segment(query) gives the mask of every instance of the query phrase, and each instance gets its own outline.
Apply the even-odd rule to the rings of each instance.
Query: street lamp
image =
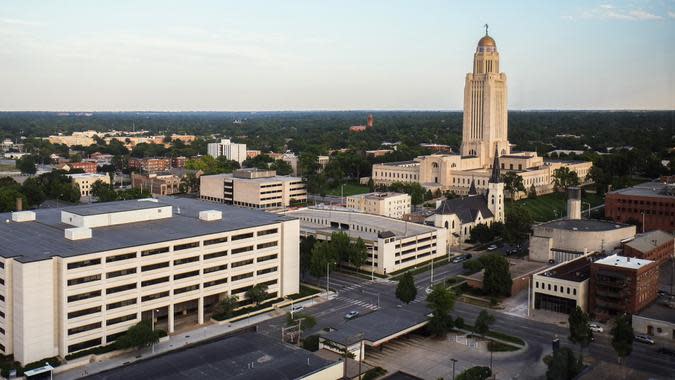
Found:
[[[452,363],[452,380],[456,379],[455,378],[455,363],[459,360],[452,358],[450,359]]]
[[[159,313],[159,309],[152,309],[151,314],[151,329],[154,335],[155,329],[155,312]],[[152,352],[154,355],[155,351],[155,344],[153,339],[152,348]]]

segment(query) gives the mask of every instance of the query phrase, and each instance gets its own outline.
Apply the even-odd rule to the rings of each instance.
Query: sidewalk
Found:
[[[158,343],[151,347],[141,350],[129,352],[103,361],[90,363],[85,365],[58,373],[54,373],[53,379],[62,380],[78,379],[84,376],[97,373],[132,363],[136,361],[146,359],[178,349],[188,345],[195,344],[260,323],[267,320],[284,315],[283,309],[278,309],[269,312],[234,322],[220,325],[215,323],[198,327],[188,331],[178,332],[170,336],[168,341]],[[306,301],[300,302],[294,305],[301,305],[307,307],[324,302],[328,299],[323,295]]]

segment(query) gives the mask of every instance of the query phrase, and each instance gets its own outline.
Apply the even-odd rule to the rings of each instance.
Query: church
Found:
[[[507,79],[506,74],[499,71],[500,59],[495,40],[487,34],[486,28],[486,35],[479,40],[474,54],[473,71],[466,75],[464,93],[463,131],[460,154],[435,154],[417,157],[411,161],[383,163],[373,165],[372,176],[375,185],[389,185],[395,182],[417,182],[429,190],[453,191],[460,195],[468,195],[473,182],[478,193],[486,193],[489,188],[491,175],[495,158],[499,158],[499,169],[515,172],[522,178],[525,188],[529,190],[533,185],[538,195],[553,192],[554,188],[552,181],[554,170],[564,167],[576,172],[582,183],[591,169],[592,163],[551,160],[546,161],[535,152],[514,152],[508,140]]]

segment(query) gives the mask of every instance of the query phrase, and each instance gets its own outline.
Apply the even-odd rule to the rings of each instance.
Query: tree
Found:
[[[351,246],[349,252],[349,263],[358,270],[366,261],[368,258],[368,252],[365,243],[360,236]]]
[[[552,180],[556,191],[560,191],[567,190],[569,187],[578,186],[580,182],[578,176],[576,172],[571,170],[567,167],[561,167],[553,171]]]
[[[505,240],[512,242],[518,242],[526,239],[533,223],[532,217],[526,209],[519,205],[515,204],[511,207],[507,208],[505,217],[506,217],[504,236]]]
[[[297,325],[301,319],[301,327],[304,331],[310,329],[315,326],[317,322],[315,317],[311,315],[307,314],[297,313],[293,313],[293,316],[291,313],[287,313],[287,321],[286,325],[289,326],[293,325]]]
[[[225,319],[232,317],[234,311],[237,306],[238,302],[238,297],[235,295],[227,295],[217,302],[213,307],[213,312],[214,316],[221,316]]]
[[[490,314],[485,310],[481,310],[475,321],[474,326],[474,332],[484,337],[489,331],[489,326],[495,322],[495,317],[491,314]]]
[[[572,380],[580,373],[583,368],[583,365],[580,359],[575,356],[571,349],[566,347],[562,347],[546,360],[545,361],[548,367],[546,374],[546,380]]]
[[[26,197],[20,192],[18,188],[10,187],[2,187],[0,190],[0,212],[16,211],[16,199],[21,198],[23,203],[26,204],[28,203]]]
[[[158,342],[161,332],[157,330],[153,331],[151,321],[147,320],[142,320],[135,325],[131,326],[124,335],[121,336],[116,342],[117,347],[121,349],[136,348],[138,349],[149,346]]]
[[[42,186],[40,182],[37,178],[32,177],[25,180],[21,187],[21,191],[26,197],[28,204],[32,206],[38,206],[46,200],[46,196],[43,190]]]
[[[455,297],[454,293],[441,284],[438,284],[433,287],[431,292],[427,297],[427,305],[432,311],[432,315],[427,326],[428,331],[433,335],[439,337],[445,337],[452,326],[453,321],[449,313],[452,309],[454,307]]]
[[[480,366],[476,366],[471,368],[467,369],[461,373],[455,378],[458,380],[484,380],[488,379],[492,375],[491,371],[489,367]]]
[[[261,284],[256,284],[245,292],[245,297],[250,300],[254,302],[257,306],[269,297],[268,293],[268,289],[267,285]]]
[[[569,314],[568,323],[570,331],[569,340],[574,343],[578,344],[580,347],[580,358],[583,359],[583,348],[588,346],[591,342],[593,338],[593,333],[590,327],[589,316],[578,306]]]
[[[407,304],[413,301],[416,297],[417,291],[412,274],[408,271],[403,274],[399,280],[398,283],[395,294],[398,299]]]
[[[512,281],[508,261],[502,256],[495,253],[491,253],[480,257],[479,259],[484,268],[483,279],[483,289],[484,293],[493,296],[510,296],[512,284]]]
[[[310,268],[311,257],[312,255],[312,250],[317,241],[313,235],[310,235],[304,238],[301,238],[300,243],[300,272],[303,274],[307,272]]]
[[[36,162],[35,158],[31,155],[26,155],[16,160],[16,168],[20,170],[22,174],[27,174],[31,175],[37,172]]]
[[[528,198],[531,199],[536,199],[538,195],[537,194],[536,188],[535,188],[534,184],[532,184],[528,192]]]
[[[97,180],[93,185],[92,183],[91,192],[92,196],[96,197],[99,202],[107,202],[114,201],[118,199],[118,195],[116,191],[112,187],[110,184],[107,184],[99,180]]]
[[[309,269],[310,273],[314,276],[319,277],[325,276],[328,268],[333,269],[338,261],[338,256],[329,241],[317,241],[312,248]]]
[[[612,337],[611,344],[618,356],[620,364],[624,358],[632,353],[632,345],[634,338],[634,332],[630,322],[630,318],[625,314],[616,318],[610,333]]]
[[[511,195],[512,200],[517,192],[523,192],[526,190],[523,182],[523,178],[514,171],[510,171],[502,174],[501,178],[504,183],[504,187]]]
[[[349,235],[343,232],[332,232],[329,244],[333,246],[333,249],[337,255],[338,262],[348,262],[351,254],[352,247]]]

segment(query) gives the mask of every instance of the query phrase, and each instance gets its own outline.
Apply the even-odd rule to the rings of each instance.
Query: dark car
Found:
[[[453,264],[454,263],[457,263],[465,261],[471,258],[473,256],[470,254],[463,254],[465,255],[460,255],[452,259]]]

